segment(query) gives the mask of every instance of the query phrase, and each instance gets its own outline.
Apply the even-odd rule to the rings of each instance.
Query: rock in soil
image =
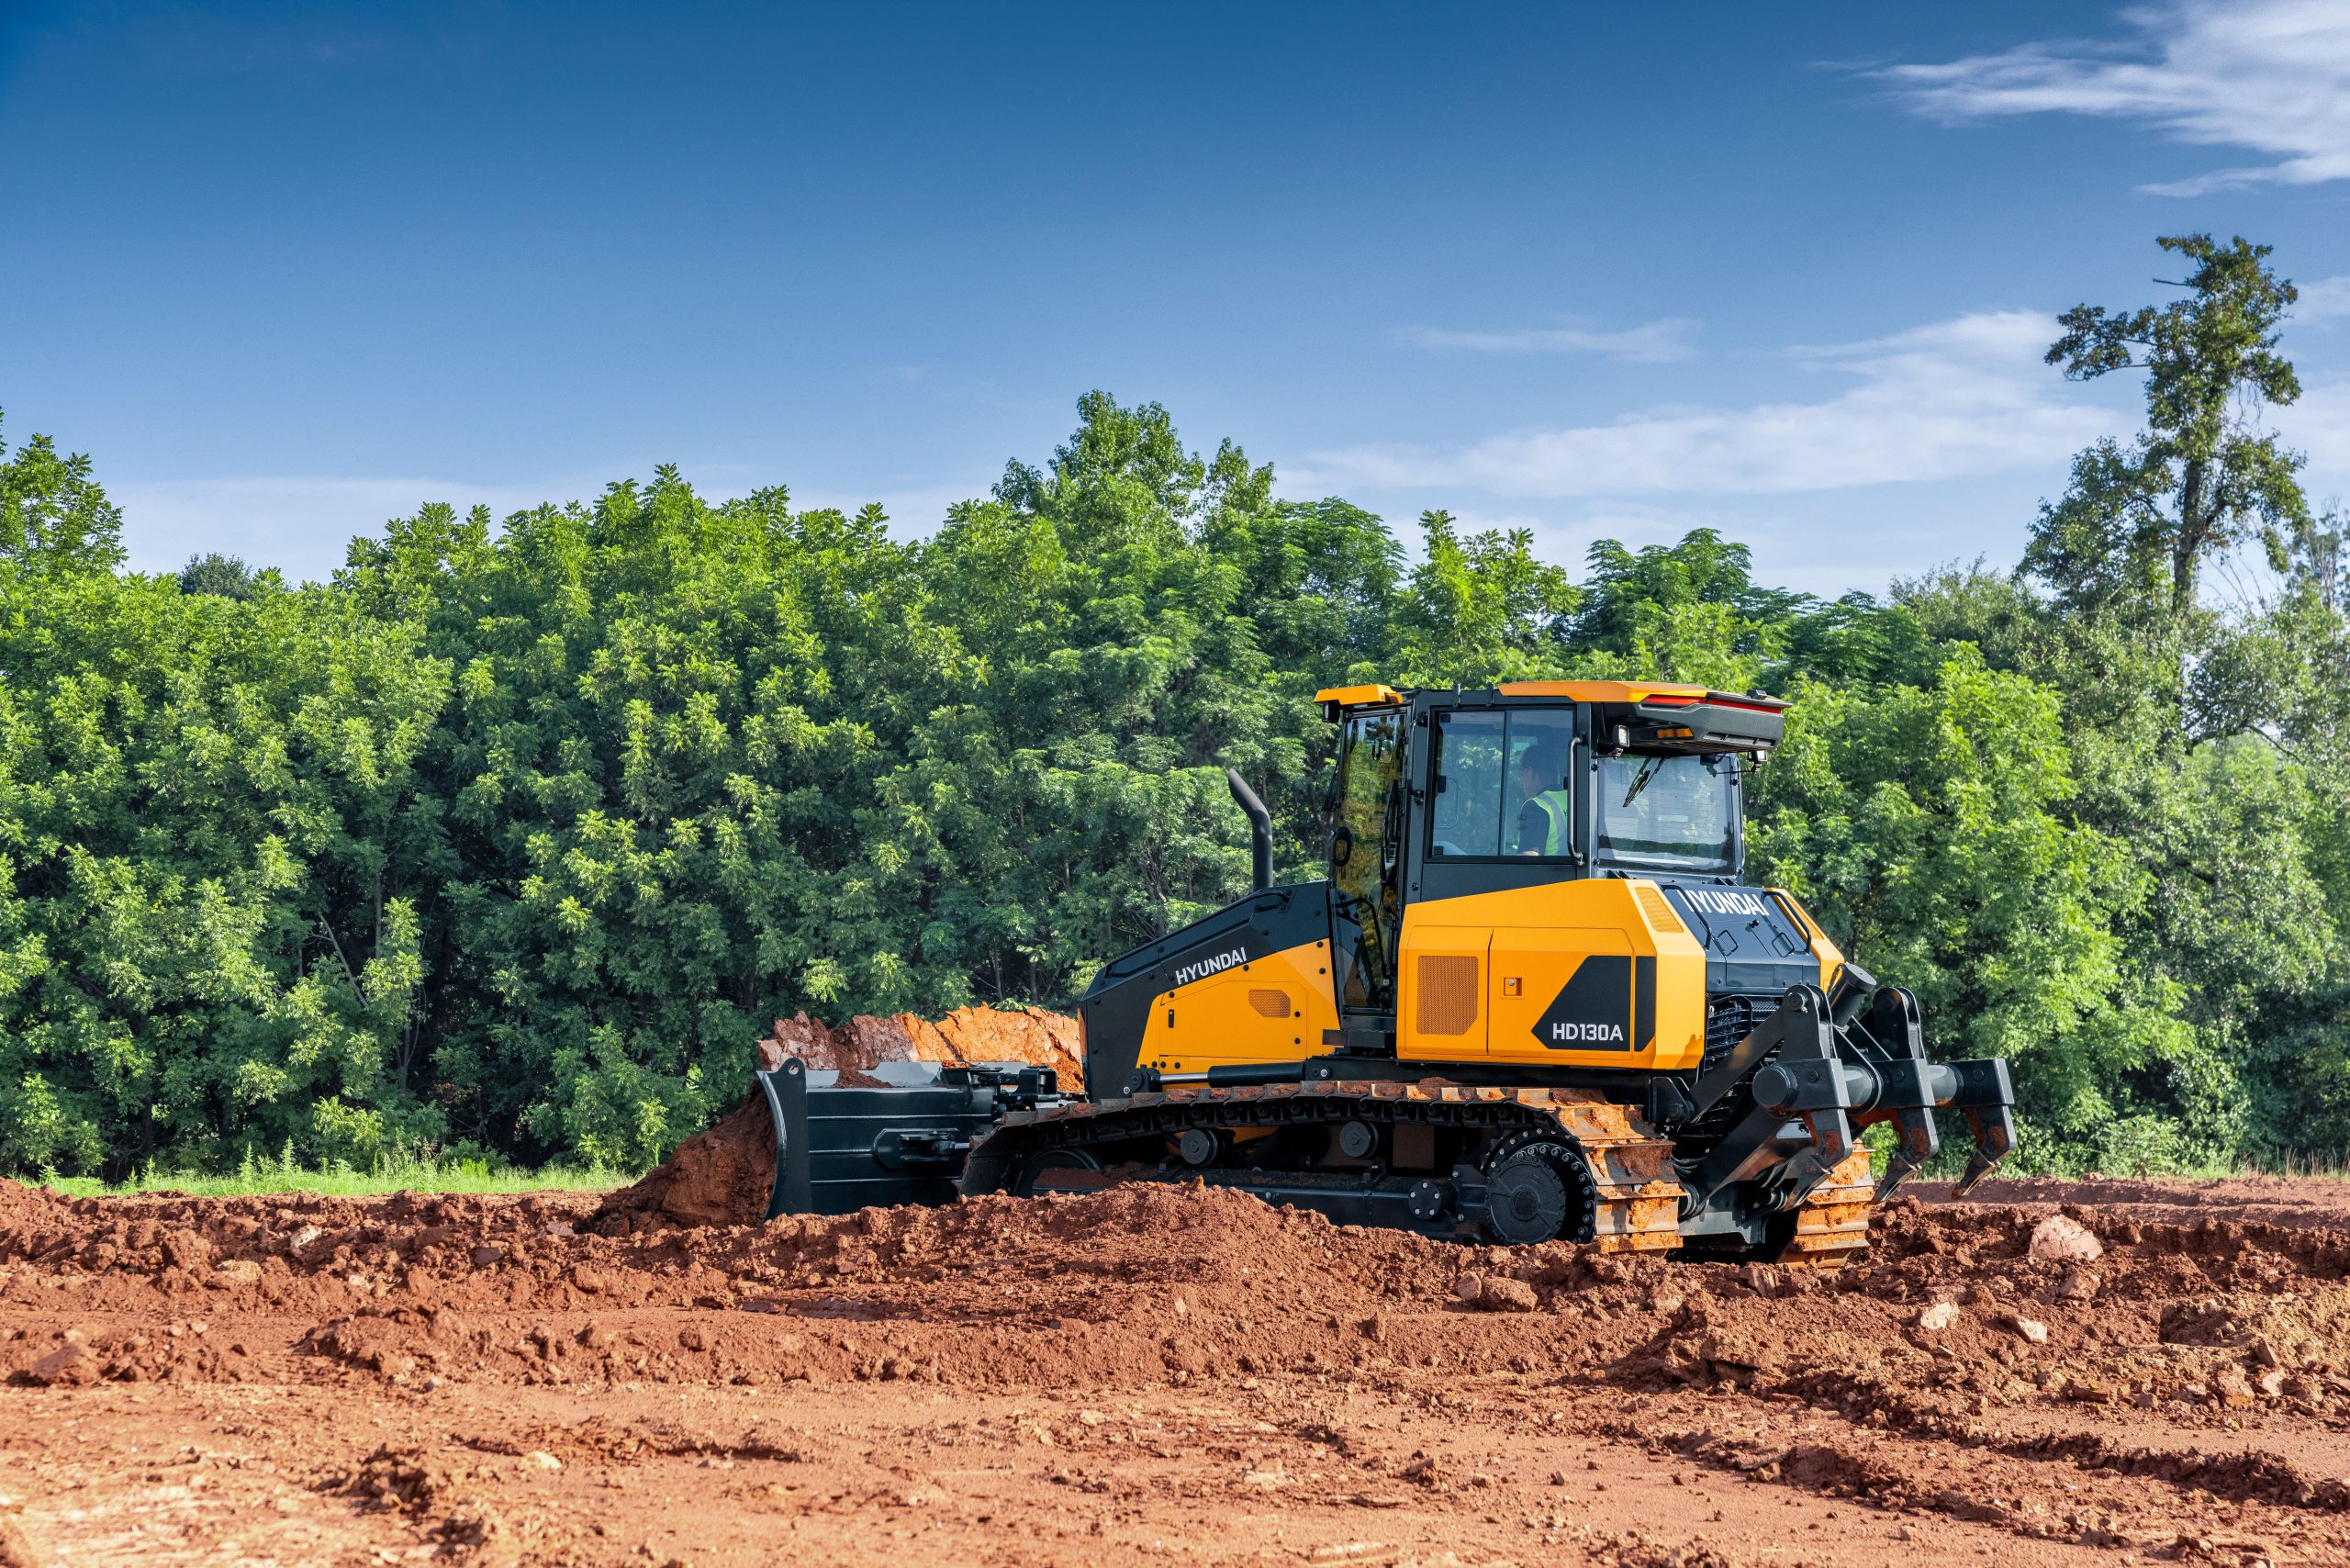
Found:
[[[2041,1261],[2084,1263],[2097,1261],[2103,1254],[2103,1246],[2095,1234],[2069,1216],[2059,1213],[2042,1220],[2032,1231],[2029,1246],[2030,1257]]]

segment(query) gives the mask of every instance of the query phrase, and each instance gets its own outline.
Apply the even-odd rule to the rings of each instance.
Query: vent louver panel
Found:
[[[1479,1017],[1480,962],[1474,956],[1423,955],[1417,959],[1417,1027],[1421,1034],[1455,1036],[1468,1033]]]

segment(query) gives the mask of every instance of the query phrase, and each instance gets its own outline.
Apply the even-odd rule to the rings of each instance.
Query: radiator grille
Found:
[[[1662,934],[1680,934],[1685,929],[1661,890],[1652,884],[1641,883],[1634,888],[1636,900],[1652,929]]]
[[[1285,1018],[1291,1016],[1291,1004],[1288,993],[1281,990],[1266,989],[1252,989],[1248,992],[1250,1004],[1260,1014],[1269,1018]]]
[[[1731,995],[1716,998],[1708,1006],[1706,1042],[1700,1071],[1711,1069],[1748,1035],[1774,1003],[1762,1002],[1752,997]]]
[[[1480,961],[1472,956],[1423,955],[1418,958],[1418,1031],[1425,1035],[1454,1036],[1467,1034],[1479,1016]]]

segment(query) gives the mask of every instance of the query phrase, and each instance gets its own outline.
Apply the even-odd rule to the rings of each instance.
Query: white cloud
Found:
[[[2290,313],[2293,320],[2306,324],[2320,323],[2350,317],[2350,275],[2338,275],[2298,286],[2300,298]]]
[[[1412,328],[1403,333],[1405,342],[1429,349],[1514,353],[1595,353],[1630,362],[1661,363],[1689,359],[1695,352],[1688,341],[1698,323],[1688,319],[1668,318],[1617,330],[1595,330],[1572,322],[1554,327],[1488,331]]]
[[[2336,376],[2305,383],[2301,397],[2295,404],[2273,410],[2270,417],[2286,445],[2301,453],[2309,460],[2301,476],[2303,487],[2313,502],[2326,506],[2350,498],[2350,376]]]
[[[1774,494],[1986,475],[2056,463],[2095,438],[2127,424],[2092,404],[2067,400],[2065,382],[2041,362],[2059,329],[2052,318],[2030,312],[1978,313],[1866,342],[1796,351],[1796,362],[1817,372],[1857,378],[1857,385],[1823,401],[1762,404],[1740,409],[1661,407],[1601,425],[1499,434],[1455,449],[1367,444],[1310,454],[1296,477],[1311,484],[1475,487],[1496,495],[1557,497],[1653,494]]]
[[[605,478],[572,478],[531,485],[487,485],[424,478],[238,476],[109,483],[106,494],[124,512],[124,540],[133,570],[174,572],[193,554],[216,552],[242,557],[256,567],[277,566],[292,580],[324,580],[343,564],[351,537],[380,534],[387,519],[413,516],[427,502],[447,502],[463,514],[476,505],[487,505],[496,520],[546,502],[591,501],[605,489]],[[988,493],[985,481],[885,491],[791,490],[796,510],[835,507],[852,514],[868,501],[880,501],[899,537],[927,535],[939,524],[951,502]],[[719,476],[720,483],[696,483],[697,492],[714,502],[748,494],[749,486],[724,484],[722,476],[744,465],[712,464],[688,468],[687,476]],[[620,465],[612,473],[648,477],[650,465]]]
[[[2337,0],[2181,0],[2121,13],[2142,36],[2133,47],[2042,41],[1943,63],[1895,66],[1883,72],[1920,112],[1950,121],[2055,111],[2150,122],[2188,143],[2250,149],[2276,159],[2147,188],[2159,194],[2193,195],[2221,187],[2257,184],[2307,185],[2350,177],[2350,8]]]
[[[133,569],[176,570],[191,554],[215,552],[240,556],[256,566],[277,566],[293,580],[322,580],[342,565],[350,537],[377,534],[389,518],[411,516],[428,501],[447,501],[463,512],[476,504],[487,504],[498,518],[569,492],[552,489],[475,485],[431,479],[283,476],[238,476],[108,483],[108,498],[123,510],[125,540]]]

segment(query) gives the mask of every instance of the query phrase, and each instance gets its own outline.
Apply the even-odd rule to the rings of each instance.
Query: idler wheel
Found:
[[[1015,1196],[1029,1197],[1046,1191],[1079,1192],[1095,1190],[1101,1183],[1082,1179],[1089,1174],[1098,1174],[1103,1169],[1098,1157],[1084,1148],[1055,1148],[1037,1152],[1021,1165],[1009,1189]]]
[[[1226,1137],[1217,1130],[1201,1127],[1184,1129],[1177,1140],[1178,1154],[1186,1165],[1195,1168],[1206,1167],[1216,1162],[1225,1151]]]

